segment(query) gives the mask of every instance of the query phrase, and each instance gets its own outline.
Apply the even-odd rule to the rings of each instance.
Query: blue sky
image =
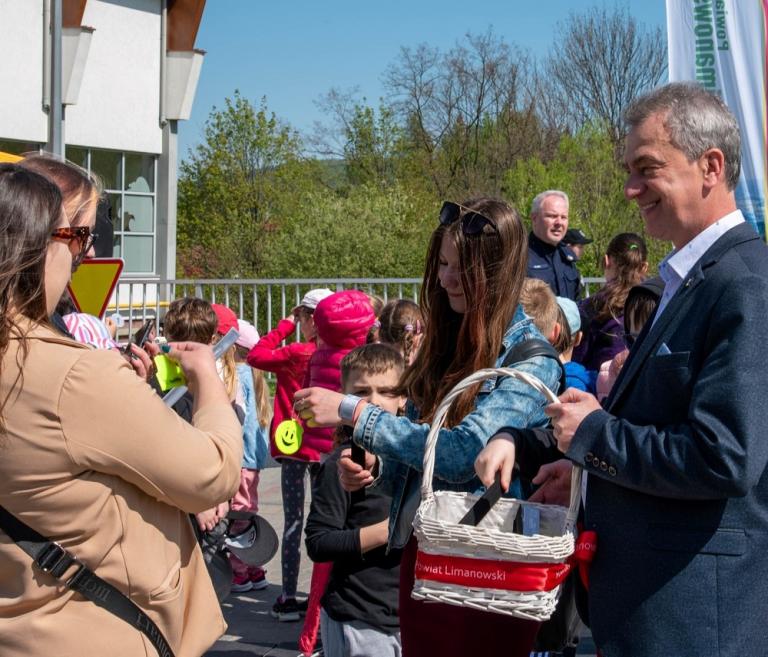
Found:
[[[269,109],[293,127],[308,133],[314,122],[323,118],[315,102],[332,87],[347,89],[356,86],[374,105],[383,94],[382,78],[387,66],[395,60],[401,47],[425,43],[447,50],[468,32],[481,33],[492,27],[496,34],[539,57],[556,47],[554,27],[573,13],[592,7],[627,7],[632,15],[648,27],[665,27],[664,0],[634,0],[627,2],[588,0],[394,0],[383,4],[359,0],[208,0],[195,46],[207,51],[190,120],[179,124],[179,154],[184,159],[189,148],[201,140],[204,123],[213,106],[218,106],[237,89],[255,104],[265,95]]]

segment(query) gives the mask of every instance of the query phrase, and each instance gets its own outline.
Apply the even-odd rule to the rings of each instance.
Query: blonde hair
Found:
[[[547,283],[538,279],[526,278],[524,282],[520,298],[520,302],[525,313],[532,318],[533,322],[545,338],[549,339],[559,319],[559,307],[555,296]]]
[[[239,382],[238,377],[235,356],[235,345],[233,345],[220,357],[221,367],[221,376],[225,386],[228,395],[231,400],[235,399]],[[223,336],[216,334],[210,344],[214,345],[220,341]]]
[[[255,404],[257,412],[257,419],[258,423],[262,428],[266,428],[270,422],[272,417],[272,406],[270,402],[269,391],[268,385],[263,371],[249,365],[251,372],[255,395]],[[238,362],[246,363],[246,357],[249,350],[239,345],[235,345],[235,355]]]
[[[62,195],[64,211],[71,226],[79,226],[87,223],[88,217],[91,213],[95,213],[102,187],[98,177],[72,162],[57,157],[47,153],[30,153],[17,163],[18,165],[47,177],[59,187]]]

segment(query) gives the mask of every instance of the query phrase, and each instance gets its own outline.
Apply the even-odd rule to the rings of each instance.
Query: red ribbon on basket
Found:
[[[578,566],[580,579],[587,590],[589,589],[589,569],[595,555],[597,548],[597,535],[595,531],[591,530],[579,532],[575,546],[574,554],[570,557],[569,561],[573,564]]]
[[[568,563],[555,564],[512,562],[432,554],[418,550],[415,568],[415,578],[419,580],[427,580],[475,588],[530,591],[536,590],[545,591],[552,590],[564,580],[572,566]]]
[[[574,554],[564,563],[535,563],[503,561],[434,554],[418,550],[415,568],[415,579],[433,581],[475,588],[526,591],[550,591],[561,584],[574,566],[578,566],[582,581],[587,588],[588,570],[596,549],[596,532],[589,531],[579,534]]]

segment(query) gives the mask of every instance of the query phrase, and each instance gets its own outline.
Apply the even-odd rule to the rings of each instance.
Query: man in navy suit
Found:
[[[768,478],[765,467],[768,462],[766,340],[768,336],[768,249],[737,209],[734,194],[740,170],[740,143],[737,123],[720,98],[693,84],[675,83],[660,88],[637,100],[624,114],[630,129],[626,142],[626,197],[637,202],[650,236],[671,241],[676,249],[659,266],[666,288],[657,312],[640,336],[603,409],[592,396],[572,390],[561,396],[562,404],[549,406],[559,448],[589,473],[585,512],[585,527],[597,531],[598,545],[590,576],[590,620],[596,642],[606,657],[640,657],[768,654]]]
[[[675,248],[659,267],[666,289],[658,310],[642,331],[603,409],[592,395],[570,388],[548,409],[559,449],[588,473],[584,528],[597,532],[597,551],[590,570],[589,609],[593,638],[605,657],[660,657],[669,655],[730,657],[768,654],[768,374],[765,361],[768,342],[768,249],[736,207],[734,193],[740,170],[740,143],[737,123],[720,98],[693,84],[674,82],[635,101],[624,114],[630,130],[626,142],[626,196],[636,201],[650,236],[671,241]],[[501,466],[503,481],[508,481],[510,440],[493,440],[475,464],[484,482]]]

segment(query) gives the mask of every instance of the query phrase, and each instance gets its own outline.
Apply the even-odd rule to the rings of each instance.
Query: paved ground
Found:
[[[247,656],[294,657],[298,655],[297,641],[303,621],[281,623],[270,616],[270,609],[281,592],[280,551],[265,567],[270,586],[263,590],[230,595],[223,605],[224,614],[229,625],[228,631],[205,656],[207,657],[243,657]],[[281,538],[283,526],[282,502],[279,467],[269,467],[262,471],[259,487],[259,513],[269,521]],[[300,597],[308,594],[312,563],[305,554],[302,540],[302,558],[298,589]],[[307,496],[307,512],[309,504],[309,490]]]
[[[266,566],[270,586],[263,590],[231,595],[222,606],[229,626],[228,632],[206,653],[206,657],[249,657],[258,656],[281,657],[295,657],[299,655],[297,642],[303,621],[280,623],[269,614],[271,607],[281,590],[280,551]],[[282,536],[283,522],[279,467],[263,469],[259,489],[259,512],[274,526],[278,536]],[[305,555],[302,541],[302,559],[298,590],[300,598],[308,594],[311,574],[311,562]],[[585,637],[577,653],[580,657],[594,656],[595,650],[590,637]]]

